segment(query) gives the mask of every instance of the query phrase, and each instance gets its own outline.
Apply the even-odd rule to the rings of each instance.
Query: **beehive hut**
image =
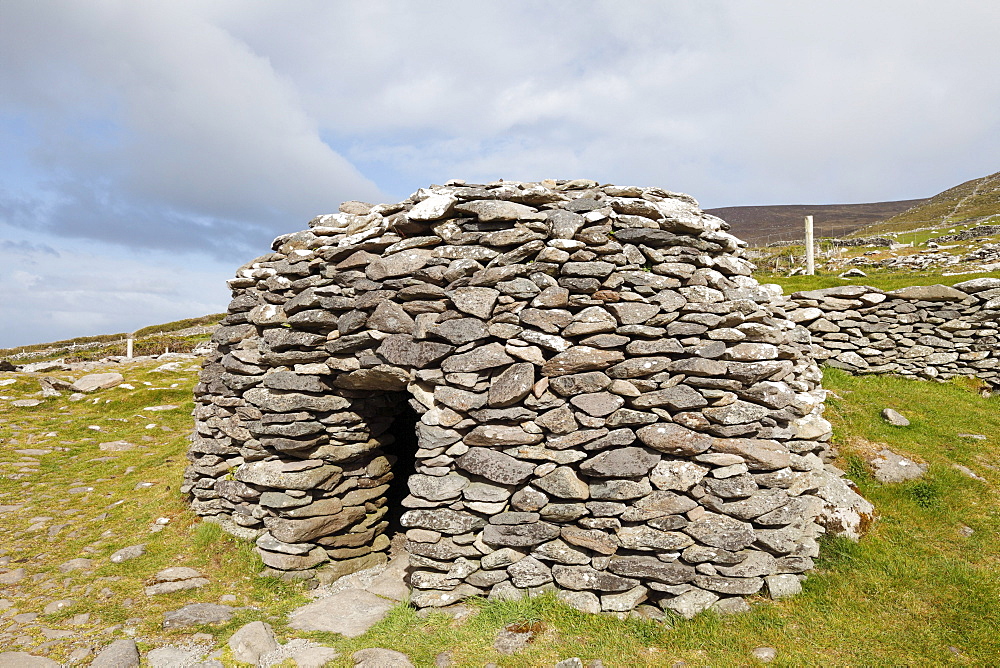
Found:
[[[817,537],[826,530],[852,533],[870,507],[850,490],[828,460],[829,423],[822,418],[821,374],[810,354],[809,332],[786,318],[779,289],[758,285],[724,221],[701,212],[693,198],[657,188],[623,187],[578,180],[431,186],[396,204],[345,203],[337,214],[316,217],[305,231],[276,238],[272,252],[246,264],[230,282],[234,297],[197,386],[196,426],[184,488],[195,511],[253,539],[269,569],[331,578],[385,561],[393,535],[405,534],[415,606],[440,606],[471,595],[512,596],[554,588],[562,599],[585,611],[627,611],[646,601],[687,614],[768,589],[774,595],[794,590],[818,553]]]

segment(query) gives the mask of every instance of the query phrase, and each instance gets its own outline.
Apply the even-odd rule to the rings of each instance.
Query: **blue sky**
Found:
[[[576,178],[664,187],[693,194],[706,207],[746,204],[862,202],[928,196],[960,182],[997,171],[1000,152],[1000,4],[980,2],[859,1],[629,1],[389,2],[157,0],[1,0],[0,5],[0,303],[0,347],[139,328],[149,324],[225,310],[225,281],[241,263],[267,251],[272,237],[302,228],[313,215],[334,211],[343,200],[397,201],[424,185],[447,180]]]

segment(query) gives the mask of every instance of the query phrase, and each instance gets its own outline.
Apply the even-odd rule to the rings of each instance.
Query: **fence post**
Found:
[[[805,226],[806,267],[806,275],[815,275],[815,269],[814,242],[813,233],[813,216],[805,216],[804,222]]]

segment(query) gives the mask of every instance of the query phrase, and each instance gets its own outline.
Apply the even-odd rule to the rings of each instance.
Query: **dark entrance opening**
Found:
[[[385,533],[395,545],[400,542],[402,534],[405,530],[400,523],[400,518],[406,509],[402,505],[402,501],[409,493],[408,483],[410,476],[414,474],[418,444],[416,429],[420,416],[409,403],[409,394],[399,393],[394,396],[396,413],[387,431],[396,440],[385,448],[387,454],[396,460],[392,463],[393,478],[386,494],[386,501],[388,508],[385,519],[389,523]]]

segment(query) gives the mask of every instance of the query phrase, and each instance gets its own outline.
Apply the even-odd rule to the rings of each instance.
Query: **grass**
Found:
[[[832,274],[825,274],[789,276],[759,273],[754,275],[760,283],[774,283],[781,286],[785,294],[791,294],[795,292],[822,289],[846,285],[865,285],[888,291],[915,285],[927,285],[934,284],[951,285],[976,278],[985,277],[1000,278],[1000,271],[945,276],[942,272],[872,272],[866,277],[844,279]]]
[[[827,369],[824,384],[832,393],[826,414],[834,425],[841,466],[877,508],[878,518],[863,541],[825,540],[822,556],[799,597],[775,603],[754,597],[752,612],[727,619],[705,614],[689,622],[672,616],[664,623],[580,614],[548,596],[511,603],[469,602],[476,614],[460,623],[437,611],[423,617],[403,605],[359,639],[313,634],[342,652],[333,666],[351,666],[350,653],[365,647],[384,647],[404,652],[419,666],[433,665],[435,656],[447,650],[457,666],[549,666],[570,656],[602,660],[606,666],[751,665],[751,649],[769,645],[779,650],[775,665],[991,665],[1000,654],[1000,515],[996,491],[1000,476],[1000,399],[982,397],[973,381],[935,383],[874,376],[855,377]],[[196,632],[209,633],[219,649],[236,628],[257,618],[271,623],[282,640],[295,636],[283,623],[288,611],[308,601],[299,585],[256,576],[261,566],[251,546],[192,516],[178,490],[185,461],[196,361],[175,372],[155,372],[156,362],[119,367],[134,390],[121,387],[100,391],[75,404],[60,396],[33,408],[4,407],[0,422],[0,505],[25,503],[19,511],[0,513],[0,538],[8,568],[25,567],[29,577],[1,593],[21,612],[39,612],[49,600],[75,599],[73,607],[23,626],[7,639],[8,615],[0,619],[0,646],[28,651],[46,641],[34,626],[73,630],[76,635],[45,650],[52,659],[65,660],[72,648],[85,642],[100,647],[129,629],[149,647],[190,641]],[[167,632],[160,628],[164,613],[192,602],[217,602],[229,593],[243,609],[226,626]],[[865,457],[884,446],[930,465],[925,478],[901,485],[881,485],[871,475]],[[141,589],[158,570],[173,565],[195,567],[211,581],[203,588],[149,599]],[[491,646],[498,631],[511,624],[533,624],[538,636],[524,651],[507,657]],[[0,373],[0,379],[15,378],[15,384],[0,387],[0,395],[25,399],[40,389],[33,374]],[[144,557],[113,565],[107,557],[122,547],[142,543],[148,547]],[[890,427],[878,416],[882,407],[896,408],[912,421],[908,428]],[[78,556],[94,559],[94,570],[59,573],[58,565]],[[141,447],[118,454],[99,450],[99,443],[123,439]],[[986,481],[971,480],[953,467],[957,463],[972,469]],[[176,404],[174,411],[148,412],[146,406]],[[160,532],[151,531],[160,516],[171,520]],[[22,634],[32,641],[21,648],[9,644]],[[46,455],[22,455],[16,450],[49,449]],[[81,612],[91,613],[87,623],[72,625]],[[960,433],[982,434],[985,440],[958,437]],[[968,538],[958,532],[964,525],[975,530]],[[95,488],[82,494],[69,492],[80,486]]]

